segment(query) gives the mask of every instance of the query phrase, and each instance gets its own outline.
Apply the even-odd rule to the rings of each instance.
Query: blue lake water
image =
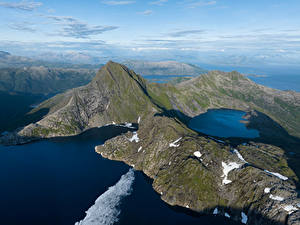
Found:
[[[219,109],[215,109],[213,110],[209,110],[205,113],[195,117],[189,122],[189,127],[192,129],[205,134],[215,136],[222,137],[226,138],[231,137],[254,138],[259,137],[259,132],[254,129],[248,129],[241,121],[245,119],[241,118],[245,115],[245,112],[235,110]]]
[[[11,225],[19,225],[23,224],[34,225],[70,225],[85,218],[85,211],[91,207],[99,196],[103,197],[101,201],[97,203],[107,216],[103,218],[107,225],[112,217],[119,217],[117,224],[127,225],[138,224],[204,224],[237,224],[225,218],[210,216],[193,217],[173,209],[164,203],[152,188],[150,180],[140,172],[135,171],[131,194],[123,198],[118,199],[118,191],[110,189],[108,196],[102,193],[107,193],[107,188],[115,185],[120,179],[122,175],[128,173],[129,167],[123,163],[108,160],[103,158],[93,150],[95,146],[101,144],[109,137],[116,135],[119,131],[104,128],[94,130],[87,135],[69,138],[65,138],[41,141],[21,146],[0,147],[0,178],[1,182],[0,189],[0,224]],[[109,206],[115,201],[120,201],[114,208]]]

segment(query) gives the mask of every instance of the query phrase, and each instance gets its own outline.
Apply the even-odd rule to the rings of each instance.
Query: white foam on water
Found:
[[[74,224],[76,225],[112,225],[118,221],[118,216],[120,215],[120,211],[118,207],[122,199],[123,198],[131,194],[132,189],[132,185],[135,177],[134,174],[134,170],[130,169],[126,174],[122,175],[119,181],[115,185],[108,188],[108,190],[98,197],[94,205],[89,208],[86,212],[86,217],[82,220]]]

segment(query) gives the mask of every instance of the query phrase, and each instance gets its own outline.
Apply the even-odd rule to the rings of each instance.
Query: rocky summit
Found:
[[[153,179],[153,187],[161,196],[162,200],[173,206],[183,207],[196,213],[221,215],[246,224],[300,224],[300,200],[297,193],[299,170],[298,166],[300,129],[300,93],[275,90],[256,84],[237,72],[226,73],[214,71],[175,85],[150,83],[123,65],[108,61],[99,71],[93,80],[85,86],[73,89],[58,95],[42,103],[30,113],[34,114],[47,109],[47,114],[37,122],[28,125],[12,133],[6,134],[0,139],[3,144],[20,144],[43,138],[77,135],[91,128],[112,124],[128,126],[131,122],[138,125],[138,130],[121,135],[107,141],[104,145],[96,147],[96,151],[104,157],[125,162]],[[197,133],[187,126],[190,119],[208,110],[218,108],[237,109],[247,111],[248,127],[256,127],[261,133],[261,137],[247,142],[235,138],[221,139]],[[289,150],[295,152],[291,160],[288,155]]]

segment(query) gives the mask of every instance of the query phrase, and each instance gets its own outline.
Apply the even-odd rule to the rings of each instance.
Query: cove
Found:
[[[0,147],[0,195],[1,199],[0,210],[0,224],[15,225],[25,224],[36,225],[71,225],[84,219],[86,211],[95,204],[95,200],[118,182],[123,174],[128,173],[130,167],[121,162],[111,161],[103,158],[93,150],[95,146],[104,143],[107,139],[127,131],[129,129],[110,126],[105,128],[93,129],[82,135],[74,137],[50,139],[19,146]],[[124,225],[141,224],[204,224],[238,224],[223,217],[207,216],[194,217],[170,207],[161,200],[159,195],[152,189],[151,182],[142,172],[134,171],[134,180],[129,195],[121,199],[118,207],[113,209],[118,216],[119,220],[116,224]],[[110,218],[106,218],[103,224],[112,224]],[[101,208],[110,208],[107,204]]]
[[[245,124],[240,121],[247,121],[243,117],[246,113],[242,111],[225,109],[211,109],[205,113],[195,117],[191,119],[188,125],[192,129],[198,132],[214,136],[226,138],[230,137],[251,138],[255,138],[259,137],[259,131],[254,129],[248,129]]]

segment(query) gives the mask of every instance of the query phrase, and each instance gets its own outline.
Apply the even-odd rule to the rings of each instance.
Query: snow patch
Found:
[[[110,103],[110,101],[106,107],[106,111],[109,107]]]
[[[241,221],[243,224],[247,224],[248,219],[247,215],[243,212],[241,212],[241,217],[242,217]]]
[[[139,115],[137,123],[139,124],[141,120],[141,117]]]
[[[218,208],[215,208],[213,212],[213,215],[217,215],[218,213]]]
[[[267,173],[273,175],[277,177],[282,180],[288,180],[288,177],[282,175],[278,173],[271,172],[267,170],[263,170]]]
[[[201,151],[196,151],[192,154],[195,154],[193,155],[199,158],[203,155],[199,152]]]
[[[231,216],[227,213],[225,213],[225,217],[230,218]]]
[[[98,197],[94,205],[89,208],[86,212],[86,217],[82,220],[74,224],[77,225],[99,225],[97,224],[106,225],[110,225],[115,224],[118,220],[118,216],[120,215],[120,211],[118,207],[122,199],[127,196],[131,194],[132,186],[134,179],[134,172],[132,168],[126,174],[122,175],[121,179],[113,186],[111,186],[108,190]]]
[[[139,153],[142,149],[142,146],[140,146],[138,150]]]
[[[270,193],[270,188],[265,188],[264,191],[264,193]]]
[[[284,198],[279,196],[275,196],[271,194],[270,194],[269,198],[276,201],[283,201],[284,199]]]
[[[189,205],[186,205],[186,208],[189,208]]]
[[[222,162],[223,171],[223,175],[220,177],[224,177],[223,182],[222,180],[222,184],[226,184],[224,185],[231,183],[232,181],[227,179],[229,172],[235,169],[238,169],[240,166],[240,164],[238,164],[235,162],[231,162],[227,164],[224,162]]]
[[[169,144],[169,147],[178,147],[181,145],[177,144],[182,138],[181,136],[180,138],[173,142]]]
[[[139,140],[137,132],[133,132],[133,134],[132,138],[129,139],[130,142],[136,141],[134,142],[138,143],[139,141]]]
[[[286,205],[283,209],[289,213],[287,214],[292,214],[293,212],[298,211],[298,208],[297,208],[292,205]]]
[[[233,152],[237,155],[239,159],[245,163],[247,163],[247,162],[239,152],[237,149],[234,149]]]
[[[169,167],[171,164],[171,160],[169,163]]]

